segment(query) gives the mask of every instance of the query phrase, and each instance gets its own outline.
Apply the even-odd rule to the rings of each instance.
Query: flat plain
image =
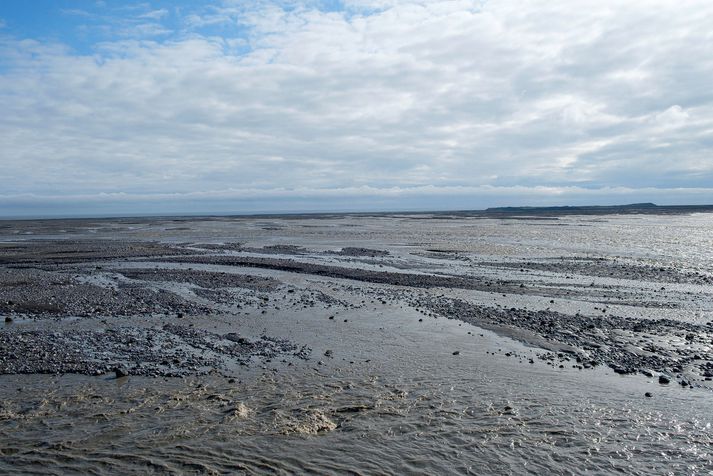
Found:
[[[0,221],[0,311],[5,321],[0,337],[0,471],[30,474],[51,466],[58,473],[236,472],[477,473],[608,472],[655,474],[681,472],[707,474],[713,462],[709,449],[713,366],[713,224],[708,213],[580,214],[557,212],[536,216],[520,210],[489,217],[461,214],[411,214]]]

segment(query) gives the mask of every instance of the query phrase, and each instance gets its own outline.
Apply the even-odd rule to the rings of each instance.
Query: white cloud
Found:
[[[284,197],[312,190],[412,190],[426,195],[428,186],[444,191],[488,187],[508,193],[564,188],[587,197],[587,190],[638,189],[654,200],[691,186],[699,200],[713,201],[709,186],[713,181],[713,99],[709,84],[713,68],[708,26],[713,23],[713,6],[691,1],[626,2],[600,1],[504,1],[487,3],[464,1],[350,1],[349,12],[322,12],[307,4],[287,10],[265,1],[256,10],[229,3],[206,12],[187,12],[183,24],[203,27],[221,23],[247,26],[249,33],[227,38],[186,33],[158,43],[145,38],[169,33],[158,23],[149,23],[135,41],[109,41],[99,45],[95,56],[75,56],[60,46],[24,40],[1,40],[0,54],[11,62],[0,74],[0,142],[4,181],[0,193],[55,197],[122,193],[144,199],[233,189]]]
[[[89,12],[85,10],[76,8],[71,8],[73,9],[62,9],[60,10],[62,14],[68,15],[89,18],[94,16]]]
[[[689,118],[688,112],[678,105],[674,105],[660,113],[655,115],[655,120],[664,127],[679,127],[684,126]]]
[[[152,10],[142,14],[138,17],[144,19],[159,20],[168,15],[168,13],[169,13],[167,9],[159,9],[155,10]]]

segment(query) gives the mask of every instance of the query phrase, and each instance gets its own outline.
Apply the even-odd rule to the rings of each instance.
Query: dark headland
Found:
[[[546,217],[570,215],[634,215],[638,214],[655,215],[681,215],[695,213],[708,213],[713,212],[713,205],[659,205],[649,202],[628,204],[614,205],[548,206],[518,206],[490,207],[485,209],[398,211],[360,212],[331,212],[291,213],[287,214],[277,213],[253,214],[252,217],[336,217],[346,215],[367,217],[372,216],[413,215],[424,215],[442,217],[502,218],[539,217]]]
[[[623,214],[681,214],[711,212],[713,211],[713,205],[665,205],[661,206],[648,202],[622,205],[608,205],[566,206],[532,207],[528,206],[514,207],[494,207],[486,209],[484,213],[488,215],[540,215],[544,216],[561,215],[600,215]]]
[[[617,205],[548,206],[518,206],[490,207],[485,209],[398,211],[358,212],[320,212],[298,213],[276,213],[254,214],[249,216],[257,218],[282,217],[287,218],[357,216],[365,217],[403,215],[424,216],[434,216],[442,218],[452,217],[495,218],[552,217],[570,215],[635,215],[639,214],[652,215],[682,215],[696,213],[708,213],[713,212],[713,205],[660,205],[647,202],[640,203]],[[230,215],[235,217],[245,215]]]

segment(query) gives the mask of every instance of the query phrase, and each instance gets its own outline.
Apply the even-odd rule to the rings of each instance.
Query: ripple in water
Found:
[[[406,472],[451,473],[566,473],[572,468],[594,472],[621,472],[637,474],[701,474],[713,467],[710,421],[685,411],[687,405],[675,405],[669,410],[638,406],[626,401],[598,403],[594,397],[576,393],[536,399],[531,390],[505,400],[498,389],[435,380],[430,382],[384,381],[378,379],[262,377],[248,383],[228,383],[227,379],[153,381],[136,379],[117,385],[117,381],[100,381],[66,376],[53,381],[54,390],[38,397],[32,387],[47,388],[41,377],[12,377],[12,386],[21,386],[21,390],[3,390],[0,412],[0,438],[2,442],[1,472],[93,472],[98,474],[184,472],[217,474],[236,471],[261,472],[371,472],[398,474]],[[7,398],[22,393],[26,398]]]

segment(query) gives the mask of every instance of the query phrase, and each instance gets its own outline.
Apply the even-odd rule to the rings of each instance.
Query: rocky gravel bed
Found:
[[[427,274],[401,273],[385,271],[377,271],[303,262],[290,259],[270,258],[243,256],[192,256],[164,258],[160,260],[175,263],[189,263],[249,267],[314,275],[325,277],[348,279],[365,282],[422,288],[444,287],[490,291],[496,288],[517,290],[521,288],[519,283],[510,282],[499,280],[490,280],[477,277],[467,277]]]
[[[503,293],[561,298],[578,298],[589,302],[634,303],[641,307],[664,308],[678,308],[680,303],[644,298],[639,292],[612,285],[597,285],[593,283],[586,285],[565,282],[556,284],[525,281],[495,279],[479,276],[461,276],[434,274],[423,274],[380,271],[351,267],[311,263],[288,259],[245,256],[226,256],[202,255],[200,256],[178,256],[161,259],[168,262],[222,265],[258,268],[335,278],[347,279],[369,283],[393,285],[415,288],[451,288]],[[650,291],[657,294],[662,291]]]
[[[51,330],[39,330],[7,329],[0,333],[0,374],[27,374],[31,373],[50,374],[76,373],[90,375],[99,375],[112,372],[118,377],[129,375],[156,376],[183,376],[191,374],[203,374],[217,370],[226,370],[231,365],[248,365],[254,361],[264,361],[283,356],[290,356],[307,360],[311,349],[298,346],[286,340],[262,336],[257,339],[248,339],[236,333],[217,334],[180,325],[166,324],[159,328],[121,327],[92,330],[63,329]]]
[[[268,254],[303,255],[309,253],[309,250],[301,246],[281,244],[269,245],[261,247],[244,247],[239,251],[261,254]]]
[[[556,273],[573,274],[596,277],[601,277],[663,283],[678,283],[704,285],[713,284],[713,275],[697,272],[680,270],[672,267],[625,263],[616,259],[600,258],[562,258],[536,261],[502,262],[476,262],[476,266],[482,266],[506,269],[532,270]]]
[[[358,247],[345,247],[338,251],[329,251],[325,253],[339,256],[356,257],[369,257],[373,258],[378,257],[385,257],[390,255],[389,251],[383,250],[373,249]]]
[[[501,330],[506,329],[525,330],[543,339],[536,342],[554,349],[568,349],[568,352],[555,352],[559,361],[575,361],[582,369],[606,364],[619,374],[659,372],[670,379],[675,378],[683,385],[693,385],[692,377],[702,380],[710,380],[713,375],[713,354],[710,347],[713,342],[713,321],[703,326],[667,319],[643,319],[625,318],[611,315],[601,316],[570,315],[548,310],[533,311],[525,309],[482,306],[458,299],[427,295],[421,295],[411,300],[413,306],[443,317],[460,320],[478,326]],[[523,334],[518,334],[520,339],[528,340]],[[553,354],[548,354],[547,359],[553,359]]]
[[[242,243],[237,243],[202,243],[192,244],[189,246],[196,248],[215,251],[242,251],[244,246]]]
[[[669,286],[645,286],[566,279],[549,280],[525,273],[522,280],[467,274],[426,274],[385,271],[325,263],[312,263],[281,257],[215,253],[221,251],[300,255],[308,253],[304,247],[283,244],[249,249],[237,243],[204,246],[207,253],[196,253],[185,246],[153,243],[106,243],[91,241],[0,243],[0,314],[11,320],[27,316],[64,318],[72,316],[97,318],[97,328],[63,326],[30,329],[9,325],[0,332],[0,373],[102,373],[113,370],[140,375],[182,375],[200,373],[286,354],[306,359],[309,350],[265,336],[253,342],[236,334],[217,334],[191,328],[182,317],[205,319],[219,312],[235,316],[323,307],[333,317],[337,309],[354,309],[369,305],[400,305],[406,302],[430,316],[454,319],[501,331],[549,350],[540,357],[554,366],[573,365],[582,369],[604,365],[621,374],[641,372],[689,386],[713,378],[713,322],[703,325],[671,319],[621,317],[607,313],[592,315],[513,307],[471,302],[453,297],[468,294],[457,290],[483,291],[494,297],[526,296],[580,302],[626,303],[641,309],[648,307],[672,308],[706,295],[666,290]],[[474,267],[544,271],[600,277],[626,278],[643,282],[705,284],[706,275],[603,259],[574,259],[497,262],[473,262]],[[221,272],[185,268],[192,263],[280,271],[315,276],[304,285],[285,284],[276,278],[246,274],[244,270]],[[340,256],[377,262],[389,252],[357,247],[345,247],[338,251],[319,253],[323,256]],[[106,319],[138,317],[157,319],[154,327],[106,325]],[[155,267],[156,262],[183,264],[180,269]],[[121,266],[119,259],[128,259],[141,268]],[[348,285],[322,278],[351,279]]]
[[[85,282],[75,273],[56,273],[30,268],[19,269],[9,268],[0,268],[0,313],[11,315],[18,314],[40,316],[76,316],[80,317],[95,316],[121,316],[167,314],[189,314],[212,313],[211,308],[187,300],[174,293],[161,289],[148,288],[144,286],[118,282],[112,286],[101,286]]]
[[[120,269],[116,271],[130,279],[155,282],[174,282],[187,283],[209,289],[222,288],[244,288],[262,292],[268,292],[276,290],[281,284],[279,280],[272,278],[233,273],[170,269],[134,268],[130,269]]]
[[[34,241],[0,243],[0,264],[25,265],[46,265],[68,264],[118,259],[196,254],[196,250],[189,250],[173,245],[155,242],[133,242],[106,240],[57,240],[50,241],[32,240]]]

